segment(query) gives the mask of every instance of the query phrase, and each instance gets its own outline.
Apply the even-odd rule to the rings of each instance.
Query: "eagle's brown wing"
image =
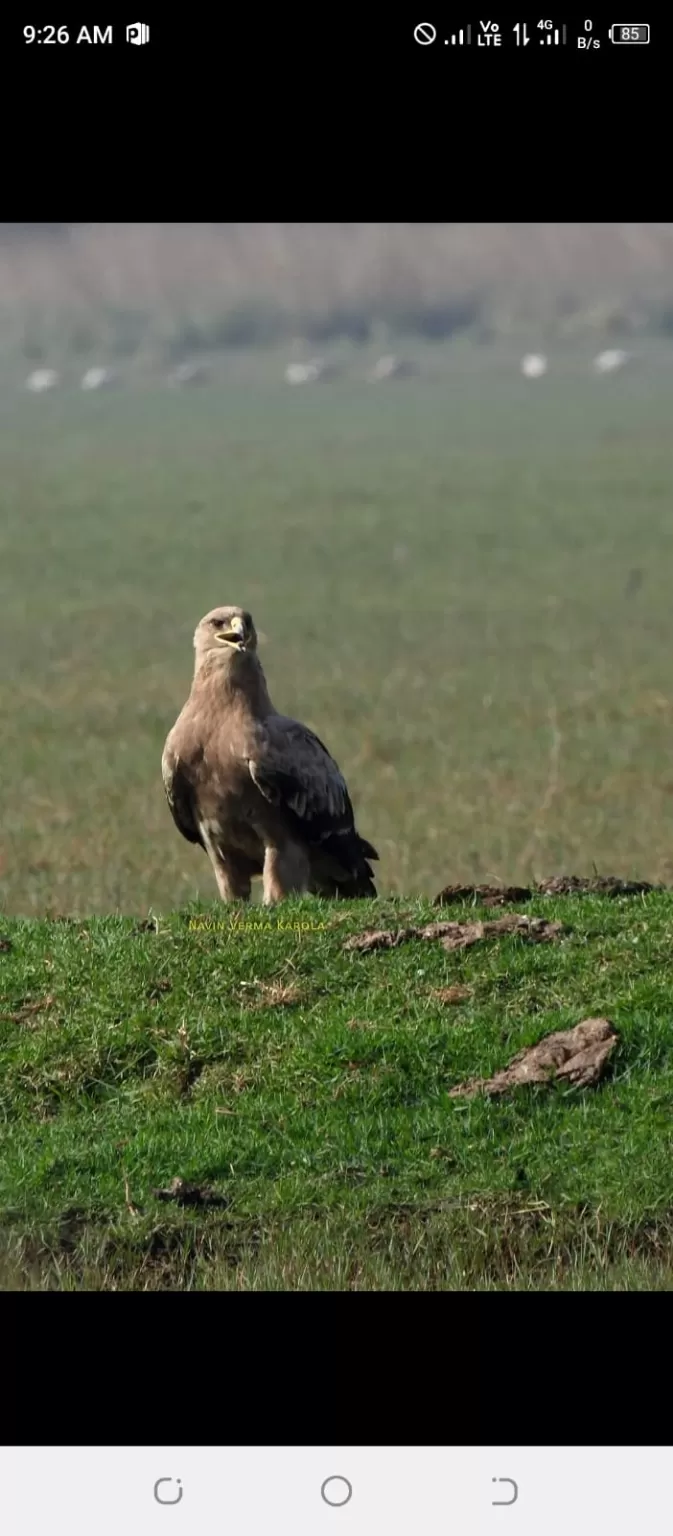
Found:
[[[337,765],[319,738],[305,726],[284,716],[271,715],[258,730],[258,748],[247,764],[254,783],[267,801],[282,810],[294,835],[305,845],[329,861],[354,894],[376,895],[369,859],[379,859],[376,850],[356,832],[354,814],[345,781]]]
[[[192,843],[205,847],[197,822],[193,789],[177,755],[171,747],[169,738],[162,757],[162,775],[167,801],[176,826],[183,836]]]

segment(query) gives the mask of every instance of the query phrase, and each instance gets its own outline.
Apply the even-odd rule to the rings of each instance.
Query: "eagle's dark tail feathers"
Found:
[[[336,896],[342,898],[376,897],[377,893],[372,870],[364,860],[358,874],[353,876],[352,880],[337,887]]]
[[[372,845],[355,832],[348,838],[338,834],[324,848],[341,866],[338,876],[321,879],[318,894],[328,897],[346,899],[376,897],[377,893],[372,870],[368,860],[380,857]]]

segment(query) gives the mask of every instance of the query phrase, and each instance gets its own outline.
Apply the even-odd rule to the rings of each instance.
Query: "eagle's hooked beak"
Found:
[[[243,619],[239,616],[233,616],[229,623],[228,629],[224,628],[218,632],[217,638],[222,642],[233,646],[241,651],[245,651],[245,625]]]

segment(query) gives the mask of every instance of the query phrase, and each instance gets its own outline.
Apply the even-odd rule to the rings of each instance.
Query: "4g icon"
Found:
[[[477,46],[482,47],[497,47],[501,46],[502,36],[499,29],[499,24],[495,21],[480,21],[481,34],[477,38]]]

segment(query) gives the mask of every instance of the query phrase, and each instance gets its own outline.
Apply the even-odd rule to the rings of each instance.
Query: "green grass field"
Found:
[[[412,942],[388,953],[346,954],[343,941],[368,921],[387,926],[432,915],[421,903],[352,903],[338,914],[330,903],[294,902],[263,931],[231,928],[220,912],[197,907],[164,920],[155,934],[127,918],[5,923],[12,948],[3,953],[2,1201],[3,1282],[42,1287],[384,1288],[673,1286],[671,1200],[671,951],[673,896],[631,900],[534,901],[527,909],[562,918],[570,930],[558,943],[535,945],[511,937],[448,956],[437,943]],[[476,1073],[487,1075],[546,1033],[603,1012],[616,1026],[620,1042],[608,1077],[597,1089],[523,1088],[498,1100],[448,1098],[450,1088]],[[213,1192],[223,1204],[194,1210],[157,1197],[177,1177]],[[463,1001],[442,1004],[435,990],[459,982]]]
[[[561,871],[673,881],[673,458],[673,354],[662,348],[612,380],[590,377],[590,349],[560,355],[556,371],[533,385],[517,376],[515,350],[429,348],[424,377],[377,388],[362,381],[367,358],[354,357],[351,376],[305,390],[282,384],[283,354],[222,361],[214,388],[178,394],[138,381],[116,394],[22,397],[7,380],[0,386],[0,701],[3,723],[0,903],[11,948],[0,953],[3,1285],[406,1288],[524,1285],[671,1286],[671,898],[530,902],[525,909],[563,917],[574,929],[560,944],[529,947],[513,937],[454,956],[421,942],[365,958],[342,954],[342,936],[362,925],[392,926],[449,881],[533,879]],[[315,902],[292,904],[296,919],[328,925],[307,930],[190,931],[184,913],[223,920],[205,856],[179,839],[164,801],[159,767],[163,742],[190,688],[192,631],[200,615],[222,601],[252,609],[273,701],[317,730],[346,772],[361,832],[380,849],[379,903],[338,909]],[[522,1089],[503,1102],[447,1100],[447,1085],[504,1064],[523,1043],[604,1012],[621,1033],[614,1067],[597,1090]],[[191,1212],[151,1194],[177,1176],[214,1186],[228,1204]],[[456,979],[471,989],[463,1004],[440,1008],[429,992]],[[260,983],[298,987],[294,1003],[274,1003]],[[159,933],[135,931],[147,911],[159,914]]]

